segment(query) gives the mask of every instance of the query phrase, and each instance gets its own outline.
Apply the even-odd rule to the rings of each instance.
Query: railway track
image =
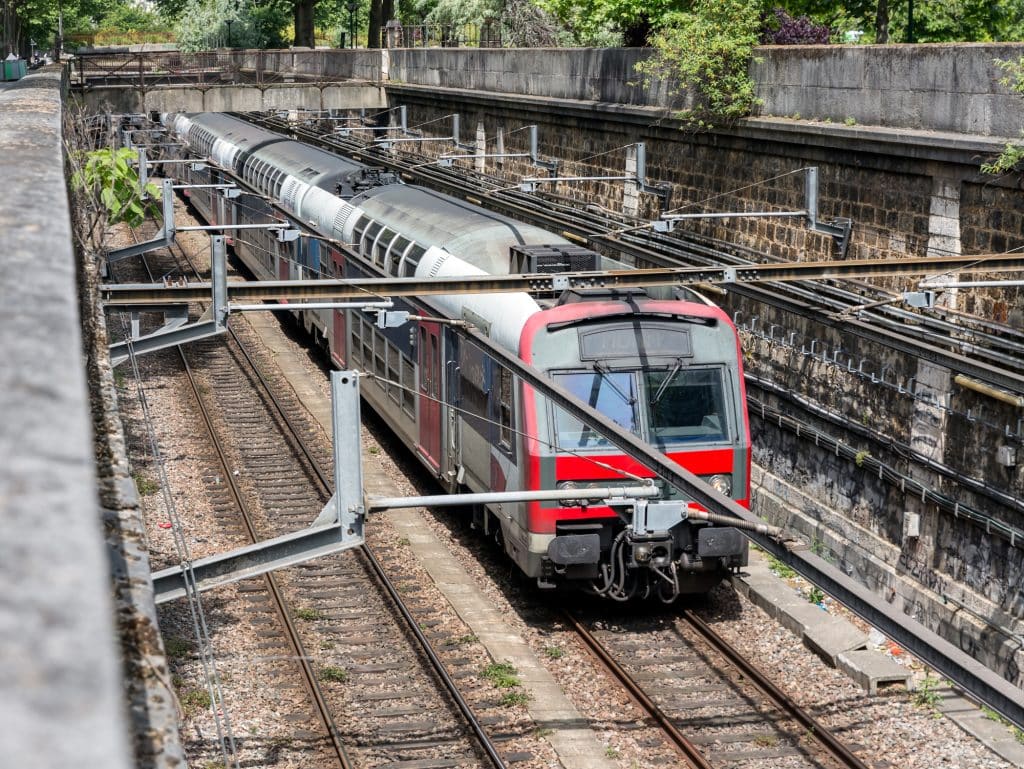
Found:
[[[244,622],[255,629],[257,650],[274,689],[277,717],[293,726],[291,738],[275,738],[276,744],[299,745],[318,756],[318,765],[353,766],[505,767],[503,759],[403,600],[402,592],[415,592],[415,587],[392,583],[376,555],[364,546],[352,557],[345,553],[298,567],[293,574],[271,574],[239,583]],[[228,335],[175,348],[213,451],[204,459],[203,482],[222,533],[253,542],[308,526],[329,498],[330,451],[290,390],[265,370],[240,334],[232,329]],[[197,270],[179,245],[172,267],[162,264],[158,274]]]
[[[691,765],[700,769],[724,769],[728,767],[776,767],[782,759],[787,767],[869,769],[863,761],[688,608],[677,616],[636,618],[609,623],[566,610],[562,616],[603,668],[629,692],[630,696],[662,730],[668,740]]]

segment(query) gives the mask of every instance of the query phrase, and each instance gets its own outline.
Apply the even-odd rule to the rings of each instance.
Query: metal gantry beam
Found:
[[[348,300],[369,295],[383,297],[502,292],[549,292],[570,289],[614,288],[675,285],[775,282],[923,274],[970,269],[991,272],[1024,271],[1024,253],[999,254],[756,264],[734,266],[659,268],[550,274],[544,273],[423,278],[361,278],[357,280],[322,279],[286,281],[232,281],[228,287],[229,300],[241,302],[268,300]],[[210,295],[209,282],[193,282],[182,285],[166,286],[162,284],[107,284],[101,287],[102,298],[107,307],[143,304],[203,301]]]

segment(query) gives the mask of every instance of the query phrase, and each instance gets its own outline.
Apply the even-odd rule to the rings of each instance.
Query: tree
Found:
[[[692,128],[703,129],[730,122],[748,115],[756,102],[753,82],[749,75],[749,65],[762,29],[761,4],[756,0],[696,0],[690,11],[668,14],[661,29],[650,39],[655,51],[653,58],[638,65],[638,69],[647,79],[658,78],[673,84],[673,90],[692,99],[692,105],[677,115]]]
[[[183,51],[195,51],[227,46],[251,48],[282,47],[285,43],[282,33],[291,12],[291,4],[286,0],[272,0],[261,5],[240,5],[234,0],[188,0],[176,26],[178,45]]]
[[[624,44],[633,47],[646,45],[650,36],[671,14],[689,8],[690,2],[675,0],[535,0],[540,6],[560,21],[578,44],[603,46]]]

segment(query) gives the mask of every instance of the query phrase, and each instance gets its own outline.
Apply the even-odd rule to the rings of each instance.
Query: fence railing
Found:
[[[447,25],[439,24],[403,25],[395,21],[391,21],[381,27],[380,39],[385,47],[392,48],[445,47],[465,47],[498,48],[502,47],[501,25],[497,23],[480,25],[472,24]]]
[[[329,78],[336,79],[347,76],[325,54],[331,52],[318,50],[222,50],[190,53],[171,51],[78,53],[74,60],[74,83],[79,86],[94,85],[123,85],[144,88],[173,84],[209,85],[245,83],[258,85],[296,81],[313,81]]]

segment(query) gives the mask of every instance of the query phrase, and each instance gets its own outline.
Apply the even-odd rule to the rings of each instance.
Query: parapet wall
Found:
[[[1024,44],[926,44],[909,46],[773,46],[759,48],[750,71],[762,103],[758,111],[763,115],[801,118],[988,136],[1017,137],[1024,123],[1024,100],[998,81],[1003,75],[994,62],[1024,57]],[[385,52],[388,61],[387,78],[394,83],[503,93],[551,99],[566,99],[662,109],[677,109],[686,105],[686,98],[672,95],[665,81],[645,87],[634,66],[652,55],[648,49],[398,49]],[[354,57],[379,57],[381,52],[331,52],[332,56],[353,57],[352,71],[372,72],[369,62],[357,64]]]

